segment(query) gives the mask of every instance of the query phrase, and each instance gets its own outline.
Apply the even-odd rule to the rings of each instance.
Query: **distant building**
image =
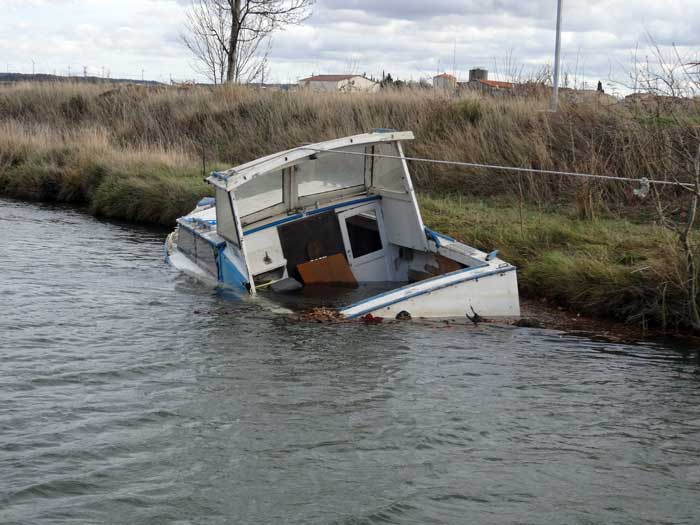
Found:
[[[445,73],[433,77],[433,85],[434,89],[449,91],[454,91],[457,86],[457,79],[455,76]]]
[[[481,80],[488,80],[488,70],[481,68],[472,68],[469,72],[469,82],[473,82]]]
[[[513,91],[515,86],[514,83],[491,80],[488,79],[488,70],[481,68],[475,68],[469,71],[469,82],[459,82],[455,76],[445,73],[433,77],[433,89],[451,92],[455,92],[461,90],[474,90],[479,91],[485,94],[493,94]]]
[[[299,80],[299,86],[302,88],[320,92],[375,92],[380,90],[380,83],[371,80],[362,75],[342,74],[336,75],[317,75],[307,78]]]
[[[469,71],[469,81],[459,83],[459,88],[479,91],[486,94],[494,94],[512,91],[515,86],[513,83],[493,80],[488,80],[488,70],[480,68],[474,68]]]

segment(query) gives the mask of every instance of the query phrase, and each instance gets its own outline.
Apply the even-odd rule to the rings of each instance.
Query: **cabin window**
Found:
[[[249,182],[239,187],[235,192],[236,202],[238,206],[239,216],[245,217],[254,213],[282,204],[284,201],[284,180],[282,171],[277,171],[258,176]]]
[[[352,253],[354,259],[380,251],[383,248],[376,215],[375,210],[347,217],[346,221],[347,231]]]
[[[240,246],[240,242],[231,200],[228,192],[220,188],[216,188],[216,207],[217,233],[228,241]]]
[[[322,194],[349,188],[364,187],[365,181],[365,157],[361,155],[337,153],[319,153],[317,159],[302,163],[296,167],[295,176],[298,197],[303,197]],[[365,148],[361,147],[346,148],[337,151],[345,151],[355,153],[365,153]]]
[[[196,258],[196,246],[195,235],[185,227],[183,226],[178,229],[177,245],[179,250],[185,253],[192,258]]]
[[[397,145],[393,143],[391,144],[378,144],[374,146],[373,151],[374,155],[384,155],[373,159],[372,179],[371,186],[378,189],[405,193],[406,189],[404,185],[404,167],[402,161],[396,158],[388,158],[384,156],[396,157],[400,155]]]

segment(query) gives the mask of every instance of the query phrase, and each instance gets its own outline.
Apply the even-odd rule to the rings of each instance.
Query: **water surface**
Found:
[[[695,360],[661,344],[622,345],[575,338],[551,331],[492,326],[444,326],[439,324],[325,325],[301,323],[204,286],[171,270],[162,261],[164,233],[102,222],[69,209],[0,200],[0,523],[533,523],[697,523],[700,497],[700,381]]]

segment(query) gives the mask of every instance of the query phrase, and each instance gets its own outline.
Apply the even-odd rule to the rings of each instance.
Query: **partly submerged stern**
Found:
[[[400,312],[407,312],[412,318],[457,318],[476,313],[481,316],[491,318],[518,317],[520,313],[517,282],[516,268],[507,263],[499,263],[475,268],[465,268],[400,287],[340,309],[340,313],[349,320],[370,314],[375,317],[396,318]]]

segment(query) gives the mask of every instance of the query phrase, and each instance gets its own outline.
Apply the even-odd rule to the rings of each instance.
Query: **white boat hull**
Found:
[[[339,311],[347,318],[352,319],[370,314],[375,317],[394,318],[401,312],[407,312],[414,318],[456,318],[477,313],[483,317],[491,318],[518,317],[520,313],[516,272],[514,267],[509,265],[503,269],[488,267],[459,271],[409,285],[368,299]]]

